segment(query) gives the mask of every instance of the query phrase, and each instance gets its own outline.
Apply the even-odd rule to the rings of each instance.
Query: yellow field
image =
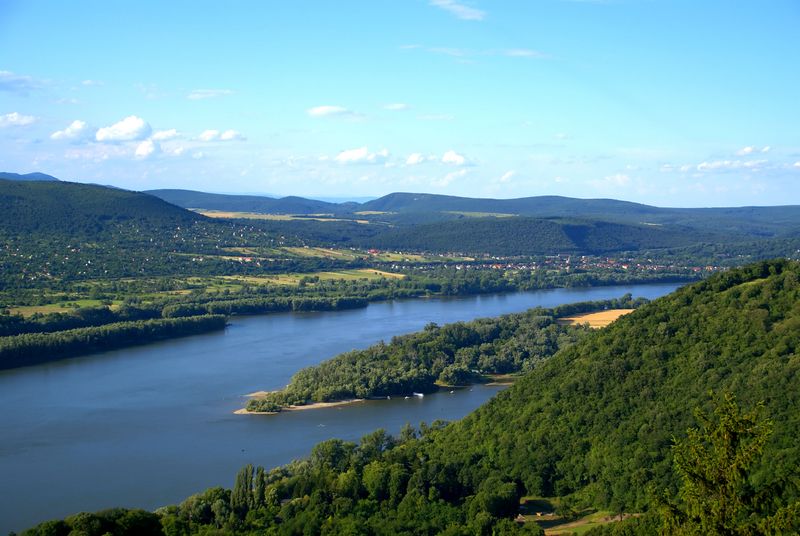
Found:
[[[215,218],[257,219],[264,220],[304,220],[327,221],[356,221],[357,223],[368,224],[371,222],[365,220],[354,220],[324,217],[303,216],[266,214],[247,212],[229,212],[198,209],[189,209],[205,216]],[[318,216],[325,216],[323,215],[315,215]]]
[[[608,310],[591,313],[582,314],[569,317],[563,317],[557,320],[557,323],[563,325],[571,325],[589,323],[591,327],[595,328],[607,326],[621,316],[634,311],[634,309],[617,309],[615,310]]]
[[[58,304],[49,304],[42,306],[32,306],[10,307],[8,309],[11,315],[20,314],[27,318],[35,313],[40,313],[44,315],[55,312],[64,313],[69,312],[74,309],[65,305],[62,309]],[[71,301],[70,303],[76,303],[83,307],[100,306],[100,300],[95,300],[83,299]],[[117,309],[122,302],[119,301],[109,307],[113,310]]]

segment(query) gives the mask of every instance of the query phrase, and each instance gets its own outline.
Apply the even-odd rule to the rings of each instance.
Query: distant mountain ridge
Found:
[[[476,214],[531,216],[550,218],[594,218],[641,224],[665,225],[670,224],[701,231],[762,238],[774,237],[800,228],[800,204],[774,207],[676,208],[664,208],[610,199],[581,199],[557,196],[543,196],[509,199],[470,198],[432,194],[408,193],[393,193],[365,203],[332,203],[293,196],[276,199],[258,196],[210,194],[188,190],[150,190],[145,192],[182,207],[235,212],[250,212],[270,214],[334,214],[338,217],[349,217],[406,226],[437,221],[445,221]]]
[[[0,172],[0,179],[12,180],[29,181],[60,181],[60,180],[52,176],[39,172],[35,172],[23,175],[15,173],[5,172]]]

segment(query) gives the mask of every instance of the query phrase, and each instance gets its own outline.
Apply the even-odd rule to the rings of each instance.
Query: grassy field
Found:
[[[571,325],[589,323],[590,327],[596,328],[607,326],[621,316],[634,311],[634,309],[616,309],[578,315],[567,317],[563,317],[557,320],[557,323],[563,325]]]
[[[516,214],[499,213],[477,212],[451,211],[444,211],[445,213],[462,215],[468,217],[474,217],[478,218],[487,217],[513,217],[518,215]]]
[[[298,216],[281,214],[267,214],[247,212],[229,212],[212,210],[198,209],[188,209],[205,216],[215,218],[238,219],[275,220],[304,220],[327,221],[355,221],[358,223],[367,224],[371,223],[366,220],[354,220],[342,218],[333,218],[326,214],[319,214]]]
[[[320,258],[329,257],[335,257],[345,259],[353,259],[361,256],[360,254],[354,251],[348,250],[345,251],[314,247],[286,247],[282,250],[294,255],[304,257],[316,257]]]

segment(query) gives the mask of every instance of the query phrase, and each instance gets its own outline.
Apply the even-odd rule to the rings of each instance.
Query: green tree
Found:
[[[748,480],[748,469],[761,458],[765,446],[772,432],[772,422],[768,420],[758,421],[758,415],[764,403],[759,403],[753,411],[744,415],[740,414],[734,395],[726,391],[722,402],[714,401],[716,422],[697,409],[696,416],[705,423],[703,431],[693,427],[687,431],[688,439],[685,443],[673,438],[674,464],[684,480],[679,494],[682,504],[673,503],[666,491],[662,494],[654,493],[658,505],[664,515],[664,523],[660,531],[662,535],[687,535],[720,536],[736,535],[753,536],[779,534],[793,525],[800,516],[800,502],[786,506],[780,506],[781,495],[786,486],[796,486],[790,479],[795,471],[769,485],[755,490]]]

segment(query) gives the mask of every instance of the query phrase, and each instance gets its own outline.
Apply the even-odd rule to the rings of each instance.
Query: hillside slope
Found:
[[[146,220],[150,225],[158,226],[186,224],[207,218],[176,206],[150,195],[112,188],[58,181],[28,181],[2,180],[0,184],[0,205],[4,208],[0,213],[0,227],[3,231],[16,233],[41,232],[61,234],[94,232],[105,227],[107,221]]]
[[[157,197],[175,205],[186,208],[200,208],[208,210],[213,210],[237,212],[248,212],[266,214],[313,214],[320,213],[341,212],[349,210],[348,206],[291,196],[278,199],[262,196],[214,194],[188,190],[170,189],[160,189],[143,192]]]
[[[672,436],[684,437],[686,429],[697,425],[694,408],[711,409],[710,391],[728,388],[736,395],[742,408],[752,408],[759,401],[765,401],[765,416],[775,421],[775,433],[754,479],[762,484],[800,462],[800,446],[797,435],[800,416],[800,263],[778,260],[753,264],[680,289],[620,319],[607,328],[564,351],[469,416],[439,433],[429,453],[433,460],[462,464],[463,478],[500,472],[524,485],[528,494],[563,495],[578,491],[592,498],[593,503],[627,511],[645,509],[648,502],[647,486],[677,489],[670,448]]]

